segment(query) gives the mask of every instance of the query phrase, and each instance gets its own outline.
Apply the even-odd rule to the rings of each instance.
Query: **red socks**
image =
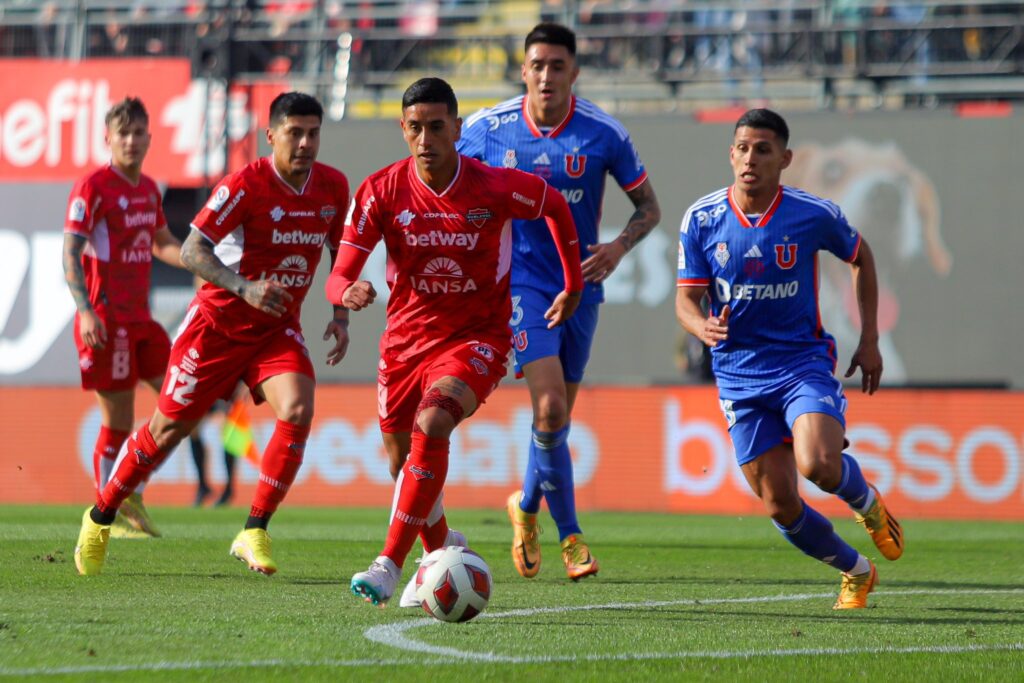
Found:
[[[384,549],[381,554],[391,559],[398,567],[402,567],[404,562],[443,488],[448,468],[449,438],[432,438],[417,429],[412,434],[412,440],[410,454],[404,466],[396,508],[389,529]],[[444,538],[435,546],[433,535],[435,529],[439,534],[442,527],[445,538],[447,534],[447,525],[443,517],[425,535],[432,536],[429,540],[425,537],[425,547],[442,547]]]
[[[95,444],[93,455],[94,478],[97,494],[102,490],[117,458],[121,447],[129,436],[129,432],[116,430],[101,425]]]
[[[147,479],[168,454],[159,451],[149,429],[148,421],[127,439],[127,454],[100,493],[97,502],[97,508],[105,515],[112,516],[128,496],[135,490],[139,483]]]
[[[295,479],[302,462],[304,451],[311,429],[311,425],[298,425],[278,420],[275,429],[262,458],[260,478],[253,500],[250,516],[266,519],[275,512]]]

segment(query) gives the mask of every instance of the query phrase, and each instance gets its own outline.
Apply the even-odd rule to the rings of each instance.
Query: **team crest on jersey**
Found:
[[[467,221],[479,228],[483,227],[487,220],[493,217],[492,213],[487,208],[476,208],[467,211],[466,216]]]
[[[117,200],[119,206],[122,210],[126,210],[129,206],[129,202],[126,196],[122,195]]]
[[[329,222],[334,219],[337,214],[337,210],[335,206],[331,205],[324,205],[320,210],[320,216],[325,222]]]
[[[487,367],[484,362],[477,358],[470,358],[470,363],[475,370],[478,374],[486,376],[489,372]]]
[[[717,245],[714,257],[720,267],[724,268],[729,260],[731,255],[725,242],[719,242]]]
[[[513,168],[513,169],[518,167],[518,161],[516,155],[515,149],[507,149],[504,156],[503,163],[504,168]]]
[[[567,154],[564,156],[565,160],[565,170],[567,175],[572,178],[579,178],[584,174],[587,159],[587,155],[578,154],[578,149],[572,154]]]
[[[797,259],[797,244],[774,244],[775,256],[775,260],[778,267],[785,270],[791,269],[795,266]]]

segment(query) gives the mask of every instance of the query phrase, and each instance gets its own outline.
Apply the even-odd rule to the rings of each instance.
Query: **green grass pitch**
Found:
[[[284,507],[270,526],[280,572],[271,578],[251,573],[227,553],[246,511],[154,508],[154,517],[164,532],[163,539],[113,540],[104,574],[98,577],[77,577],[72,554],[82,507],[0,506],[0,679],[192,681],[198,680],[555,681],[749,680],[754,681],[1024,681],[1024,523],[905,521],[907,553],[895,564],[880,559],[866,534],[849,519],[835,520],[840,534],[878,563],[881,581],[867,610],[832,611],[839,575],[786,544],[765,517],[706,517],[592,512],[581,516],[593,551],[602,564],[599,577],[574,584],[565,578],[557,550],[557,533],[549,519],[541,539],[545,551],[542,572],[534,581],[518,578],[509,558],[510,533],[503,510],[451,510],[449,520],[490,564],[495,584],[489,609],[473,622],[452,625],[434,621],[417,609],[375,608],[348,593],[348,580],[375,557],[386,531],[386,510]]]

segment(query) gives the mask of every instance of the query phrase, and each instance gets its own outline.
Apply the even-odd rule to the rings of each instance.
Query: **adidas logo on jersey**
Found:
[[[539,157],[534,158],[532,163],[535,165],[541,165],[550,166],[551,162],[546,152],[545,152],[538,156]]]
[[[757,244],[754,244],[744,255],[745,258],[762,258],[763,255]]]

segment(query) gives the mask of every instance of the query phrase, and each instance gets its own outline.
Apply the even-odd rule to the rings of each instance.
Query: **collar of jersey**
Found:
[[[266,158],[274,174],[280,183],[297,195],[303,195],[311,180],[314,169],[312,166],[306,180],[301,189],[297,190],[281,176],[273,160],[273,156],[269,156]]]
[[[743,227],[750,228],[757,228],[766,226],[781,202],[784,187],[780,184],[776,194],[767,210],[761,214],[756,223],[752,223],[748,217],[738,206],[735,202],[733,196],[733,186],[729,186],[727,194],[729,204],[734,214]]]
[[[137,188],[141,183],[142,177],[140,173],[140,178],[138,182],[134,182],[121,172],[111,161],[108,165],[109,169],[117,176],[123,180],[129,185],[134,188]]]
[[[409,158],[409,171],[414,178],[429,192],[438,197],[442,197],[454,187],[461,175],[462,161],[462,154],[457,154],[457,166],[456,171],[451,181],[441,192],[437,192],[426,183],[419,175],[416,165],[415,159],[411,156]]]
[[[546,134],[537,125],[530,114],[528,104],[528,96],[523,95],[522,108],[524,119],[528,128],[534,137],[540,138],[544,137],[553,138],[562,132],[568,124],[574,113],[576,106],[576,99],[575,95],[571,95],[569,109],[562,121],[555,126]]]

